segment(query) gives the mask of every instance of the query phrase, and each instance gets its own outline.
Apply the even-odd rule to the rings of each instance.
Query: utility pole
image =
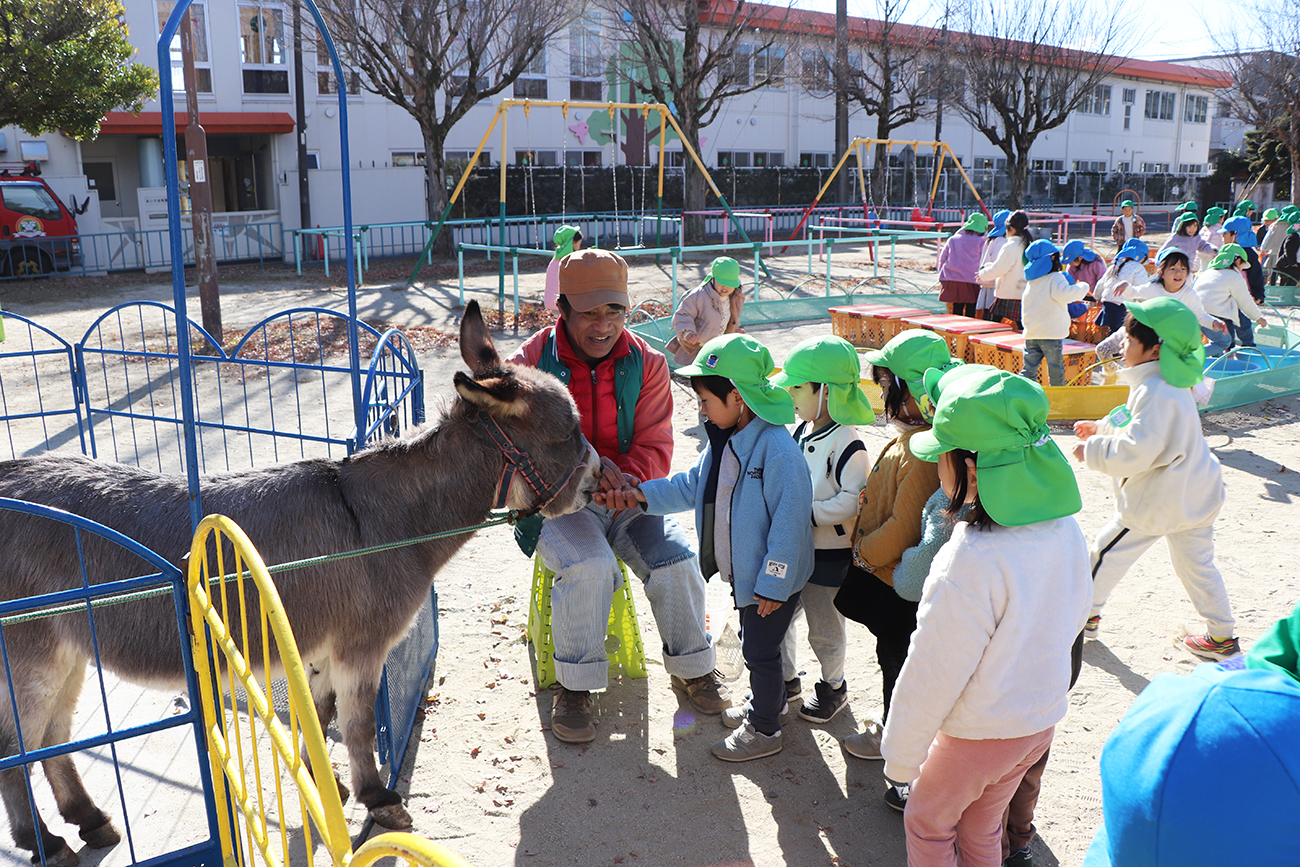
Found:
[[[294,79],[296,120],[298,183],[300,214],[300,228],[307,229],[311,227],[311,217],[308,158],[305,136],[306,122],[304,86],[302,28],[302,4],[300,0],[294,4],[293,28],[294,50]],[[345,84],[340,82],[341,88]]]
[[[835,144],[837,161],[848,150],[849,138],[847,83],[848,71],[847,18],[847,0],[837,0],[836,11],[835,53],[834,70],[835,96]],[[849,200],[849,190],[850,172],[843,171],[838,174],[836,192],[837,202],[843,204]]]
[[[188,115],[184,134],[190,187],[191,218],[203,327],[219,344],[224,344],[213,235],[211,189],[208,179],[208,158],[205,132],[199,121],[193,33],[191,11],[187,9],[180,27],[183,69]]]

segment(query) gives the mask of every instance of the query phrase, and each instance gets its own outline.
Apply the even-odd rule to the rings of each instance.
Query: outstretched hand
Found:
[[[1080,420],[1075,422],[1073,429],[1077,438],[1085,441],[1090,437],[1097,433],[1097,422],[1089,420]]]
[[[632,508],[647,501],[645,495],[628,476],[628,484],[624,487],[613,490],[598,492],[592,497],[596,502],[612,510],[618,511]]]

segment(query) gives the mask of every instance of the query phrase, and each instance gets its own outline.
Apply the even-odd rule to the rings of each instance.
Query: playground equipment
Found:
[[[988,216],[989,211],[971,180],[947,144],[939,141],[913,141],[859,137],[851,141],[810,205],[806,209],[790,239],[792,241],[798,238],[809,215],[819,205],[821,200],[850,156],[856,156],[856,168],[862,198],[864,219],[870,219],[870,194],[865,175],[863,146],[886,145],[886,156],[896,146],[913,147],[932,147],[936,162],[931,190],[925,214],[927,219],[932,212],[938,189],[945,158],[950,158],[974,196],[982,211]]]
[[[730,206],[691,144],[686,139],[668,106],[657,103],[596,102],[505,99],[500,103],[478,146],[470,158],[467,165],[414,268],[407,282],[412,283],[437,239],[481,154],[498,122],[501,126],[501,146],[503,155],[508,145],[506,136],[509,110],[513,108],[523,108],[526,123],[534,107],[560,108],[566,120],[571,109],[580,109],[608,112],[612,121],[619,110],[639,111],[646,118],[652,112],[658,112],[660,131],[667,131],[669,124],[678,136],[684,149],[728,214],[743,240],[749,244],[749,238]],[[657,247],[662,241],[663,199],[666,135],[660,133],[657,176],[656,211]],[[506,188],[506,163],[503,158],[500,167],[499,203],[500,237],[499,246],[505,248]],[[505,263],[502,257],[498,273],[500,297],[504,299]],[[498,311],[504,317],[503,302]],[[643,173],[643,205],[645,177]]]

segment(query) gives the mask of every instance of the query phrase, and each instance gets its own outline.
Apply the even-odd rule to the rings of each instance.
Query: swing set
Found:
[[[864,166],[864,150],[880,144],[886,145],[885,158],[895,146],[912,147],[914,152],[919,147],[932,147],[936,160],[930,195],[925,213],[927,219],[932,212],[939,185],[945,158],[950,158],[986,216],[990,213],[976,188],[947,143],[938,141],[915,141],[858,137],[851,141],[811,204],[806,208],[789,240],[797,240],[804,228],[807,220],[846,163],[850,156],[856,156],[856,168],[862,200],[864,219],[868,219],[874,204],[871,200],[870,188],[866,181]]]
[[[627,110],[640,112],[644,119],[656,111],[659,117],[659,158],[657,176],[657,202],[655,216],[640,216],[637,221],[638,229],[632,237],[643,247],[644,233],[641,228],[645,222],[654,221],[656,228],[656,247],[662,243],[663,201],[666,136],[669,126],[678,135],[684,150],[699,170],[745,243],[752,243],[730,206],[691,144],[687,140],[667,105],[656,103],[642,103],[505,99],[500,103],[477,148],[472,155],[427,243],[421,253],[407,282],[413,283],[463,190],[498,122],[501,128],[501,150],[503,157],[500,166],[499,199],[499,246],[506,249],[506,205],[507,165],[503,155],[507,152],[507,118],[511,108],[523,108],[526,126],[534,107],[560,108],[565,120],[572,109],[608,112],[613,127],[617,122],[617,111]],[[617,242],[621,246],[621,223],[617,200],[617,160],[613,158],[614,185],[615,230]],[[531,192],[531,173],[529,173],[525,193],[535,213],[537,199]],[[562,178],[562,206],[567,213],[567,165]],[[644,211],[648,167],[643,167],[641,183],[641,198]],[[499,266],[500,291],[504,294],[505,278],[505,258],[501,256]],[[636,179],[633,173],[633,191],[635,199]],[[565,144],[565,162],[567,162],[567,138]],[[585,182],[585,172],[580,177]]]

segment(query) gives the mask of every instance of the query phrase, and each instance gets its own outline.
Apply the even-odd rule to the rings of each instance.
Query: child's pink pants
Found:
[[[910,793],[904,816],[909,867],[999,867],[1002,862],[1001,836],[1004,811],[1026,771],[1050,746],[1054,729],[1050,728],[1022,738],[975,740],[955,738],[940,732],[936,737]]]

